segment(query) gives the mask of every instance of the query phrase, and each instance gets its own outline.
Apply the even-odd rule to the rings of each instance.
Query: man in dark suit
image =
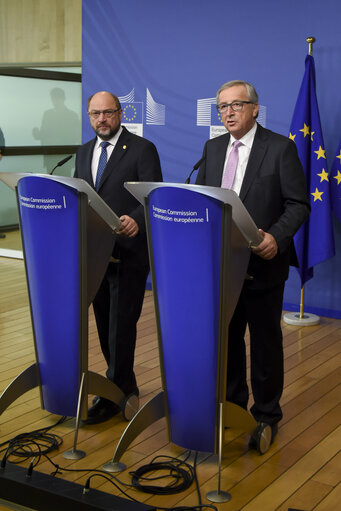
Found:
[[[246,353],[244,337],[247,325],[250,331],[251,381],[254,403],[250,411],[261,426],[271,425],[271,443],[277,432],[277,424],[283,416],[279,401],[282,394],[284,377],[281,320],[284,286],[288,275],[291,258],[296,256],[292,240],[293,236],[309,215],[310,207],[304,175],[294,142],[283,136],[263,128],[256,121],[259,107],[257,93],[252,85],[242,81],[232,81],[222,85],[217,94],[217,107],[228,133],[208,141],[203,152],[204,161],[200,167],[196,184],[223,187],[230,178],[230,184],[226,186],[236,192],[256,224],[263,238],[260,244],[252,250],[247,276],[229,328],[227,382],[227,399],[247,409],[249,394],[246,378]],[[234,159],[235,165],[230,163]]]
[[[100,196],[121,219],[121,227],[116,240],[112,258],[114,262],[110,262],[103,281],[93,302],[95,316],[101,347],[108,366],[106,377],[112,381],[127,395],[139,393],[133,368],[136,339],[136,327],[141,311],[149,268],[144,212],[144,208],[124,187],[125,181],[162,181],[160,162],[156,148],[150,141],[129,132],[126,128],[121,126],[122,111],[119,99],[109,92],[103,91],[92,95],[88,101],[88,112],[91,125],[97,137],[80,147],[77,153],[75,177],[82,178],[95,188]],[[97,397],[88,412],[87,424],[97,423],[108,419],[120,411],[119,407],[106,399]]]

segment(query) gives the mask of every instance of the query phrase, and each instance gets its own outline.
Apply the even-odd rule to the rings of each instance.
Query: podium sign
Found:
[[[25,259],[37,358],[39,362],[41,393],[43,408],[54,414],[61,415],[76,416],[81,363],[80,358],[82,350],[79,319],[80,315],[80,280],[79,269],[80,251],[78,195],[76,190],[64,186],[56,181],[30,176],[21,179],[18,183],[18,204],[20,213]]]
[[[167,397],[170,437],[171,441],[188,449],[213,452],[215,443],[217,387],[218,349],[220,282],[222,214],[221,204],[215,199],[183,189],[167,188],[158,188],[149,195],[148,202],[157,299],[162,343],[163,368]]]

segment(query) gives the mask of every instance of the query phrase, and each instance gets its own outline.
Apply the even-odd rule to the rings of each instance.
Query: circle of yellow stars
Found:
[[[137,113],[136,109],[133,105],[129,104],[125,106],[123,110],[123,115],[124,119],[128,122],[132,122],[136,117]]]

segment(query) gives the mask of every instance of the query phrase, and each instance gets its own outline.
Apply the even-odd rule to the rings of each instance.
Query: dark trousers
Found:
[[[279,402],[282,394],[284,381],[283,342],[281,326],[281,318],[284,288],[284,283],[271,289],[254,290],[248,289],[245,284],[229,327],[227,381],[227,400],[235,403],[246,409],[249,396],[249,392],[246,379],[247,375],[246,362],[246,350],[244,338],[247,324],[249,327],[250,335],[251,383],[254,401],[251,412],[256,420],[272,424],[277,422],[283,417]]]
[[[110,263],[102,283],[94,300],[93,305],[102,352],[108,365],[106,374],[108,379],[112,381],[127,395],[135,391],[137,386],[133,368],[134,364],[134,354],[136,342],[136,325],[141,313],[144,298],[146,281],[148,274],[148,267],[127,266],[121,263]]]

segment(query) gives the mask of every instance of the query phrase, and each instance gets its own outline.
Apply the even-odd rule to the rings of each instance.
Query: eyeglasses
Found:
[[[226,113],[229,107],[234,111],[240,111],[243,109],[243,105],[246,104],[254,104],[254,102],[250,101],[234,101],[231,103],[222,103],[218,105],[216,105],[217,110],[222,114]]]
[[[92,119],[98,119],[98,117],[102,114],[103,114],[105,118],[111,118],[114,114],[115,113],[121,110],[121,108],[119,108],[115,110],[110,109],[101,111],[95,110],[89,111],[88,114]]]

